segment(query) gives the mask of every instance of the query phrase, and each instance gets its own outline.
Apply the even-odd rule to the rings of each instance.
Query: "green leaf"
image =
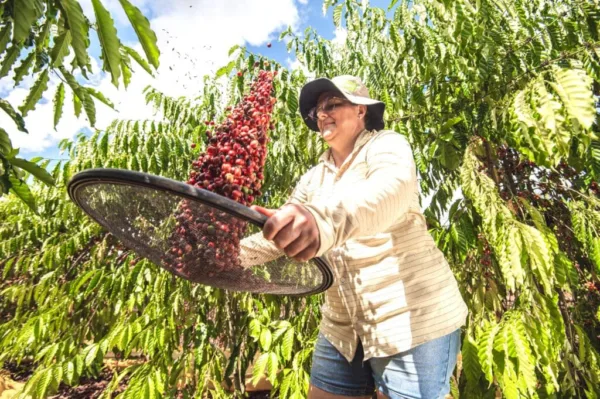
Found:
[[[99,346],[96,344],[92,344],[87,351],[87,353],[85,357],[85,364],[88,368],[89,367],[96,361],[97,353],[98,355]]]
[[[288,372],[286,373],[288,374],[284,377],[282,382],[280,386],[280,396],[281,398],[285,398],[289,397],[288,394],[292,381],[295,376],[295,373],[285,369],[284,373]]]
[[[89,94],[97,99],[109,107],[114,110],[114,104],[108,99],[100,92],[90,87],[86,87],[83,89],[89,93]]]
[[[137,7],[133,6],[128,0],[119,0],[133,27],[149,62],[157,69],[159,65],[159,58],[160,52],[156,44],[157,39],[155,34],[151,28],[148,20]]]
[[[27,56],[15,70],[15,77],[14,75],[15,86],[18,86],[24,76],[28,74],[36,55],[36,51],[31,51]]]
[[[123,75],[123,81],[126,88],[127,88],[130,82],[132,74],[128,60],[124,57],[122,57],[121,68]]]
[[[30,173],[44,183],[49,186],[54,186],[55,182],[54,178],[44,169],[32,162],[19,158],[13,158],[9,161],[14,165],[25,170]]]
[[[0,153],[4,154],[5,155],[11,153],[13,150],[11,141],[9,136],[7,132],[2,128],[0,128]]]
[[[274,352],[270,352],[268,361],[267,366],[267,374],[268,378],[271,382],[275,382],[279,364],[277,355]]]
[[[79,117],[81,110],[82,105],[85,110],[86,114],[91,125],[94,126],[95,124],[95,105],[93,100],[89,92],[79,85],[74,76],[63,67],[60,67],[59,69],[63,75],[68,84],[72,89],[74,94],[73,97],[75,114]]]
[[[263,328],[261,332],[260,339],[261,348],[265,351],[267,351],[270,349],[272,338],[272,334],[269,328]]]
[[[21,50],[21,46],[13,44],[8,50],[5,56],[1,62],[0,74],[0,78],[7,76],[20,54]]]
[[[73,100],[74,112],[75,116],[79,117],[81,114],[82,109],[82,105],[81,101],[78,96],[74,93],[73,96]]]
[[[440,133],[443,134],[449,131],[451,127],[461,122],[462,121],[462,117],[458,116],[447,120],[441,127],[440,129]]]
[[[595,105],[591,88],[592,79],[582,70],[578,69],[558,68],[554,68],[553,73],[556,83],[549,82],[561,99],[570,116],[578,121],[583,128],[587,129],[591,128],[596,116]]]
[[[254,68],[255,60],[253,53],[248,56],[247,63],[247,68],[248,70],[252,70]]]
[[[542,284],[546,293],[550,294],[553,286],[554,280],[553,266],[551,252],[540,231],[533,227],[525,224],[519,224],[519,231],[530,258],[530,262],[534,273]]]
[[[11,118],[16,124],[18,129],[23,132],[28,133],[25,127],[25,124],[22,116],[18,113],[17,113],[9,102],[3,99],[0,99],[0,109],[4,110]]]
[[[235,65],[235,61],[233,60],[226,65],[218,69],[216,73],[216,78],[218,78],[231,72],[232,69]]]
[[[450,228],[451,235],[454,242],[460,250],[461,252],[466,253],[468,245],[465,235],[461,227],[462,225],[458,223],[453,223]]]
[[[495,324],[488,328],[483,332],[479,338],[478,347],[478,353],[479,359],[481,366],[483,372],[489,382],[493,382],[493,375],[492,371],[494,362],[493,355],[494,343],[496,335],[500,329],[500,324]]]
[[[236,50],[240,48],[240,45],[235,45],[231,47],[228,52],[228,56],[230,57]]]
[[[295,91],[296,90],[290,89],[292,90],[288,90],[287,101],[287,106],[289,111],[294,114],[298,112],[298,102],[297,95]]]
[[[54,12],[54,4],[52,7],[48,7],[46,12],[45,19],[43,22],[43,25],[40,29],[37,35],[35,40],[36,44],[36,52],[39,54],[43,52],[47,52],[48,47],[50,42],[51,32],[56,25],[57,21]]]
[[[42,372],[43,373],[40,379],[39,384],[35,387],[37,396],[41,398],[45,397],[50,393],[49,389],[54,380],[53,373],[53,367],[49,367]]]
[[[102,52],[103,66],[103,70],[111,74],[111,79],[114,86],[118,87],[118,82],[121,74],[120,65],[121,60],[120,51],[120,42],[117,36],[117,32],[114,25],[114,22],[109,12],[105,9],[100,0],[92,0],[92,4],[95,12],[98,29],[97,30],[99,40]]]
[[[29,93],[23,104],[19,108],[23,116],[26,116],[29,111],[35,109],[37,102],[41,99],[44,92],[47,88],[47,84],[49,80],[49,70],[45,69],[40,75],[37,80],[34,84]]]
[[[260,379],[261,379],[265,372],[266,367],[269,360],[269,354],[268,352],[266,353],[262,353],[260,357],[258,358],[253,367],[253,372],[252,385],[256,385]]]
[[[480,377],[481,373],[481,367],[479,363],[478,353],[477,348],[476,342],[473,341],[468,334],[465,334],[461,351],[462,355],[462,367],[467,378],[470,383],[477,383]]]
[[[249,324],[249,331],[250,335],[254,340],[254,342],[256,342],[260,339],[261,329],[261,324],[259,320],[257,319],[252,319]]]
[[[24,182],[11,175],[9,178],[10,186],[11,184],[10,191],[13,193],[25,203],[33,212],[37,213],[37,209],[35,199],[32,194],[27,184]]]
[[[340,3],[340,4],[334,7],[333,14],[333,21],[335,26],[338,27],[340,26],[341,22],[341,17],[344,4],[345,3]]]
[[[451,378],[450,383],[451,387],[450,388],[450,393],[453,399],[459,399],[460,397],[460,392],[457,381],[456,382],[456,377],[453,375]]]
[[[78,64],[83,70],[89,63],[89,57],[87,51],[89,44],[89,27],[82,10],[80,3],[76,0],[59,0],[66,15],[65,16],[69,26],[72,38],[71,44],[74,50],[76,59]]]
[[[384,102],[385,106],[385,110],[387,114],[391,114],[393,111],[393,101],[391,98],[387,89],[384,89],[381,95],[381,100]]]
[[[44,3],[40,0],[14,0],[12,5],[14,22],[15,23],[14,30],[13,41],[16,43],[21,43],[29,36],[32,30],[32,26],[41,16],[44,10]]]
[[[324,0],[323,2],[322,9],[323,15],[325,15],[327,11],[328,8],[333,4],[333,0]]]
[[[569,271],[572,266],[569,259],[563,252],[559,252],[554,258],[555,273],[557,281],[561,286],[565,286],[567,284],[569,276]]]
[[[598,179],[599,176],[600,178],[600,140],[592,140],[589,147],[591,162],[594,172]]]
[[[457,169],[460,164],[460,159],[456,150],[451,143],[445,141],[437,140],[438,148],[437,155],[439,158],[440,162],[444,167],[448,169],[453,170]]]
[[[66,381],[68,384],[72,384],[74,379],[75,369],[74,362],[70,361],[64,365],[63,368],[64,368],[63,373],[66,377]]]
[[[63,108],[64,102],[65,91],[63,82],[61,82],[57,89],[53,102],[54,125],[54,130],[59,122],[62,115]]]
[[[62,65],[64,57],[69,54],[69,47],[71,44],[72,36],[70,30],[66,30],[57,36],[54,40],[54,45],[51,50],[50,55],[51,61],[51,65],[55,67]]]
[[[533,395],[535,391],[537,383],[537,379],[535,373],[535,359],[532,354],[530,346],[526,336],[525,328],[520,320],[516,319],[510,329],[512,342],[515,348],[515,350],[519,364],[519,374],[523,376],[530,394]]]
[[[295,329],[292,325],[286,332],[283,338],[282,349],[282,353],[284,360],[290,360],[294,342],[295,333]]]
[[[0,54],[2,54],[6,49],[6,47],[10,41],[12,29],[12,24],[10,20],[5,24],[0,31]]]
[[[122,46],[122,49],[138,63],[148,74],[153,75],[153,72],[150,66],[146,60],[136,51],[132,48],[127,46]]]

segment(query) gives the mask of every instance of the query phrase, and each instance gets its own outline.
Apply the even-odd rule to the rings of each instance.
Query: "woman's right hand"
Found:
[[[315,219],[312,214],[304,206],[295,204],[288,204],[276,210],[266,208],[254,205],[250,208],[269,218],[263,228],[263,234],[266,239],[271,241],[288,256],[300,262],[305,262],[314,257],[315,257],[320,245],[320,239],[319,230]]]

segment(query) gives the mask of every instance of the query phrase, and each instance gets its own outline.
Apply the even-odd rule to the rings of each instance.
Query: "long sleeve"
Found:
[[[260,232],[244,238],[240,242],[240,253],[239,258],[241,262],[241,266],[244,268],[260,265],[276,259],[284,255],[283,251],[276,247],[274,243],[265,239],[262,232]]]
[[[246,268],[263,264],[276,259],[284,255],[283,251],[276,247],[274,243],[265,239],[262,232],[258,232],[241,240],[240,245],[240,253],[239,258],[241,261],[242,267]],[[285,204],[304,204],[307,200],[307,196],[306,185],[307,177],[311,171],[303,175],[297,184]]]
[[[384,231],[409,210],[414,196],[418,193],[415,164],[410,146],[404,137],[397,133],[389,132],[377,138],[366,148],[367,172],[366,179],[355,184],[343,186],[335,191],[334,196],[319,201],[303,204],[315,217],[319,230],[321,244],[316,256],[321,256],[330,249],[341,245],[349,239],[378,233]]]

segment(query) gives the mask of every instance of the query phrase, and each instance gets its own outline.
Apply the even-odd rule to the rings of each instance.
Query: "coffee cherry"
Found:
[[[266,160],[268,137],[268,130],[274,128],[271,117],[276,99],[271,96],[274,72],[259,71],[257,79],[252,83],[249,94],[234,107],[227,107],[228,114],[222,123],[216,125],[214,121],[205,121],[205,126],[215,126],[205,132],[208,139],[208,145],[204,153],[200,154],[193,163],[187,183],[213,192],[248,206],[253,203],[255,197],[262,194],[259,190],[262,185],[264,164]],[[241,263],[238,258],[240,251],[239,244],[246,231],[246,222],[232,218],[226,213],[209,208],[200,208],[184,200],[176,217],[176,229],[169,242],[170,250],[164,261],[169,265],[174,264],[179,274],[187,276],[192,279],[213,275],[240,267]],[[168,256],[173,256],[175,260],[169,263]],[[237,76],[242,77],[244,72],[238,71]],[[251,272],[247,278],[253,278]]]

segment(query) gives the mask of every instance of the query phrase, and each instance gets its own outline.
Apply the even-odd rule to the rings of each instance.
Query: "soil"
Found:
[[[64,384],[60,384],[58,393],[48,398],[54,399],[97,399],[108,385],[112,379],[113,375],[112,372],[107,370],[101,374],[98,378],[88,378],[82,377],[78,386],[72,387]],[[33,370],[28,363],[18,365],[15,363],[5,363],[2,368],[9,373],[12,380],[21,383],[25,383],[32,374]],[[270,391],[256,391],[247,393],[249,399],[270,399]],[[119,386],[114,392],[112,396],[114,398],[126,388],[129,378],[125,377]]]
[[[1,369],[8,371],[12,380],[18,382],[24,382],[29,379],[29,378],[33,373],[33,369],[31,368],[29,363],[21,363],[19,366],[15,363],[5,363]]]

